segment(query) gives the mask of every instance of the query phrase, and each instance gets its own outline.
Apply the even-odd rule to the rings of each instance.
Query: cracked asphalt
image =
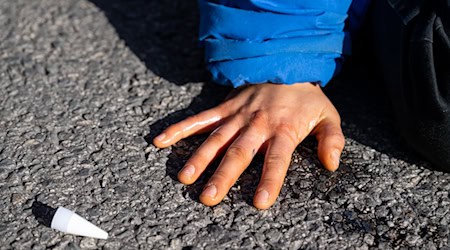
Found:
[[[430,165],[407,148],[398,137],[392,124],[388,106],[380,90],[373,86],[363,67],[336,80],[327,91],[341,113],[347,142],[340,169],[335,173],[325,172],[315,155],[316,144],[312,138],[301,144],[295,154],[279,199],[271,209],[260,212],[250,205],[261,169],[262,157],[257,158],[239,180],[222,203],[212,208],[201,205],[197,197],[214,166],[195,184],[187,187],[176,181],[176,174],[190,154],[206,137],[198,136],[181,142],[171,148],[160,150],[149,144],[153,136],[172,123],[220,102],[229,89],[210,84],[202,62],[202,52],[196,41],[197,13],[196,0],[164,0],[156,1],[134,0],[0,0],[0,249],[178,249],[373,249],[449,249],[449,203],[450,174],[432,170]],[[63,234],[40,225],[31,214],[31,205],[35,199],[54,207],[66,206],[109,232],[109,240],[99,240]]]

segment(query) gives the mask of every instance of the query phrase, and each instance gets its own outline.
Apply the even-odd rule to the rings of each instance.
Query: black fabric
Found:
[[[450,25],[449,20],[450,0],[381,0],[376,2],[372,12],[373,36],[378,64],[383,75],[396,119],[401,134],[409,145],[441,169],[450,171],[450,48],[449,33]]]

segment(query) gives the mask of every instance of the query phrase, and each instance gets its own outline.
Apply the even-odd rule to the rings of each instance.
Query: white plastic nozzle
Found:
[[[95,238],[102,239],[108,239],[108,233],[91,223],[74,212],[63,207],[59,207],[56,212],[51,223],[51,228],[58,230],[62,232],[77,235]]]

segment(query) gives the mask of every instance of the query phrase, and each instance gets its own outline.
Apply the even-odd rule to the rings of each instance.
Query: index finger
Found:
[[[212,109],[204,111],[198,114],[188,117],[188,118],[170,126],[164,130],[161,134],[154,138],[153,143],[156,147],[162,148],[167,147],[174,144],[180,140],[190,136],[196,133],[209,127],[216,127],[220,121],[224,119],[224,112],[218,107]]]

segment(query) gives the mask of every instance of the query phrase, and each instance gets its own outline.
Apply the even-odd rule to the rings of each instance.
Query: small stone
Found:
[[[182,243],[181,239],[172,239],[170,242],[170,249],[182,249]]]
[[[15,167],[15,162],[13,160],[9,159],[3,159],[1,160],[0,161],[0,168],[9,169],[11,169]]]
[[[63,166],[63,167],[70,166],[74,165],[75,161],[75,158],[73,157],[65,157],[58,160],[58,165]]]
[[[82,239],[80,243],[80,247],[83,249],[97,249],[96,239],[92,238],[90,238],[86,237]]]
[[[372,246],[374,243],[374,239],[375,239],[373,235],[369,234],[366,234],[364,237],[364,241],[367,245]]]
[[[11,203],[14,205],[18,205],[23,204],[26,200],[26,196],[24,194],[18,193],[13,193],[11,196]]]

